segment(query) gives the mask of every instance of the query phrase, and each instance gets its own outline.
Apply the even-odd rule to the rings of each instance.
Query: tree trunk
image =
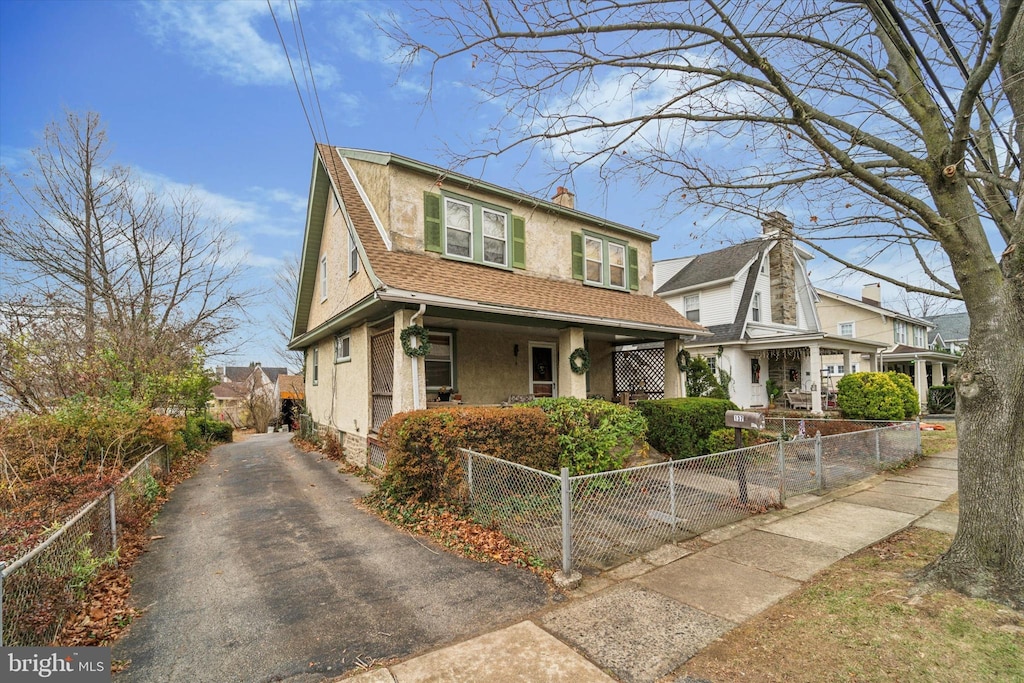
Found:
[[[1020,419],[1024,406],[1024,298],[1018,276],[1008,280],[1005,290],[1011,292],[993,320],[977,319],[971,310],[971,333],[968,347],[955,372],[954,379],[957,395],[957,430],[959,457],[959,492],[960,524],[950,549],[924,571],[924,578],[938,581],[971,596],[993,599],[1020,609],[1024,607],[1024,422]]]

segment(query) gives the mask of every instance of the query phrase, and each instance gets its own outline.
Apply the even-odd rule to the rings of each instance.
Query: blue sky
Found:
[[[252,1],[170,3],[84,0],[0,0],[0,155],[8,169],[16,170],[39,140],[45,124],[62,116],[63,109],[98,112],[106,123],[115,161],[131,166],[158,184],[194,186],[211,214],[229,220],[241,246],[251,281],[266,284],[287,258],[300,250],[312,159],[312,139],[267,3]],[[396,56],[370,20],[385,11],[404,11],[396,2],[301,3],[302,22],[331,144],[385,150],[445,166],[444,145],[457,149],[495,118],[495,103],[482,103],[458,79],[458,66],[446,76],[444,100],[424,110],[425,80],[415,72],[400,79]],[[576,175],[577,208],[663,235],[655,245],[655,259],[685,255],[757,234],[759,227],[744,217],[696,245],[687,239],[694,222],[686,216],[668,220],[656,211],[659,196],[624,185],[606,187],[593,178]],[[540,170],[547,159],[521,169],[518,157],[508,157],[461,170],[493,182],[550,197],[555,178]],[[233,342],[243,344],[237,353],[217,363],[277,362],[267,319],[275,313],[268,307],[257,307],[254,324]],[[285,2],[275,0],[274,9],[293,49],[293,26]],[[825,283],[829,289],[859,295],[861,279]],[[814,278],[819,282],[838,269],[817,257]]]

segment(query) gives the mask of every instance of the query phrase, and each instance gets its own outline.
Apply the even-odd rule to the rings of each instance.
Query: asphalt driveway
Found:
[[[144,613],[112,651],[115,659],[132,660],[127,670],[114,678],[120,683],[137,682],[317,681],[338,675],[372,661],[405,656],[513,622],[547,604],[550,595],[544,583],[523,570],[478,563],[447,554],[427,542],[390,527],[351,504],[369,488],[355,477],[338,473],[336,464],[294,449],[287,434],[268,434],[216,448],[196,476],[179,486],[157,520],[153,533],[160,536],[134,568],[133,601]]]

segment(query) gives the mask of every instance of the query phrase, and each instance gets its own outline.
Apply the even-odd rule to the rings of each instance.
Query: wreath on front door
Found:
[[[584,347],[578,347],[569,355],[569,362],[571,370],[576,374],[584,374],[588,372],[591,364],[589,353]]]
[[[411,325],[401,331],[400,338],[404,352],[407,356],[414,357],[424,357],[429,353],[430,349],[429,333],[423,326],[417,325]],[[411,346],[410,339],[415,336],[418,340],[418,347]]]

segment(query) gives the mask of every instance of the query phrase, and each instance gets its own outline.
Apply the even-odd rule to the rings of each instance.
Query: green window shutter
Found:
[[[425,191],[424,196],[424,247],[426,251],[443,252],[441,214],[441,207],[442,197]]]
[[[628,251],[628,264],[629,286],[629,290],[638,290],[639,288],[638,249],[629,246]]]
[[[584,242],[582,233],[571,233],[572,257],[572,278],[579,280],[584,280],[584,250],[583,246]]]
[[[525,221],[523,217],[512,215],[512,266],[515,268],[525,268],[526,249],[525,244]]]

